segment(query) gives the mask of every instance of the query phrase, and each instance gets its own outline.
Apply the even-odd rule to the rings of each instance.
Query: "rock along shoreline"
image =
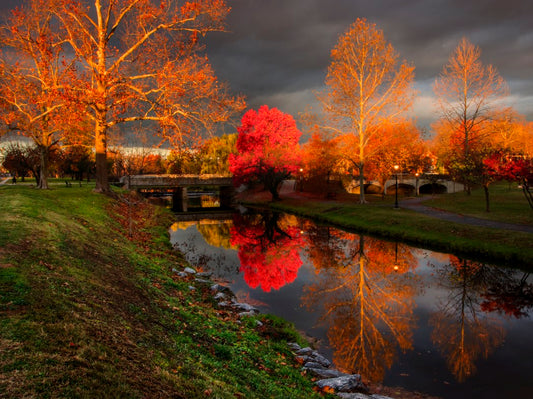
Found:
[[[287,343],[296,359],[302,365],[302,370],[309,373],[317,378],[315,384],[319,390],[335,393],[339,397],[345,399],[394,399],[392,397],[370,393],[368,388],[362,381],[361,375],[357,374],[348,374],[332,368],[332,362],[311,347],[302,347],[296,343]],[[218,307],[232,309],[240,317],[253,316],[260,313],[259,309],[251,305],[238,301],[232,291],[226,286],[216,283],[211,280],[211,273],[207,272],[198,272],[191,267],[187,267],[182,271],[173,268],[171,271],[179,277],[186,279],[191,279],[196,283],[210,285],[210,290],[216,302]],[[262,327],[261,321],[256,320],[257,326]],[[189,289],[194,290],[197,288],[193,285],[189,285]]]

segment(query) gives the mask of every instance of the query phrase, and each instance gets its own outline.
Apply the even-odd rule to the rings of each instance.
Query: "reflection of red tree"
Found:
[[[506,279],[500,279],[491,285],[482,296],[485,300],[481,304],[481,309],[485,312],[496,312],[503,313],[509,316],[514,316],[516,319],[528,316],[528,309],[533,308],[533,284],[527,282],[530,273],[524,273],[521,279],[510,277]]]
[[[244,279],[251,288],[256,288],[260,286],[262,290],[269,292],[272,288],[279,289],[283,286],[292,282],[296,279],[298,271],[302,264],[299,252],[303,245],[303,239],[298,228],[294,226],[288,226],[282,230],[279,226],[279,215],[265,215],[245,218],[238,215],[234,220],[234,225],[231,231],[231,244],[238,247],[238,254],[241,264],[240,271],[244,273]]]

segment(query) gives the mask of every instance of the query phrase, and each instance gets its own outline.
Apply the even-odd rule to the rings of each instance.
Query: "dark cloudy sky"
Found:
[[[228,32],[217,34],[209,40],[208,53],[219,77],[229,83],[232,89],[247,95],[249,107],[256,108],[263,104],[278,108],[295,116],[315,101],[313,92],[322,89],[326,71],[330,61],[330,52],[343,32],[359,17],[374,23],[384,31],[385,37],[399,53],[400,57],[415,65],[416,87],[420,92],[413,110],[422,126],[427,126],[438,117],[433,109],[432,85],[463,35],[482,49],[482,62],[494,65],[511,87],[510,103],[533,122],[533,0],[227,0],[233,9],[228,21]]]
[[[247,95],[249,107],[256,108],[264,103],[296,116],[309,105],[317,105],[313,92],[322,89],[326,71],[330,61],[330,52],[341,34],[359,17],[365,18],[383,30],[386,38],[400,54],[400,57],[416,66],[416,88],[420,91],[413,110],[421,125],[426,127],[438,117],[433,109],[432,84],[463,35],[482,49],[482,62],[494,65],[511,87],[510,104],[533,122],[533,0],[226,0],[233,9],[228,20],[228,32],[209,35],[208,54],[219,78],[229,83],[232,90]],[[0,12],[17,4],[21,0],[0,0]]]

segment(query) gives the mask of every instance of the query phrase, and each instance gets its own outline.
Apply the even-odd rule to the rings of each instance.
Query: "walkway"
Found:
[[[533,234],[533,226],[507,223],[488,220],[454,213],[441,210],[420,204],[425,200],[431,199],[428,197],[417,197],[415,198],[409,198],[399,202],[400,207],[412,210],[426,215],[432,217],[452,222],[477,226],[509,230],[525,232]]]

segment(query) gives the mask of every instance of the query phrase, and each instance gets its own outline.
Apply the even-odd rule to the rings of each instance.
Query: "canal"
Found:
[[[445,398],[487,398],[530,397],[533,386],[533,320],[533,277],[519,268],[506,268],[370,237],[315,223],[307,219],[279,213],[246,211],[222,220],[207,218],[195,221],[178,221],[171,228],[171,239],[176,249],[184,253],[188,261],[203,271],[213,272],[213,278],[227,284],[240,300],[294,323],[297,329],[317,340],[318,350],[331,359],[337,369],[361,374],[365,380],[388,386],[396,386]]]

